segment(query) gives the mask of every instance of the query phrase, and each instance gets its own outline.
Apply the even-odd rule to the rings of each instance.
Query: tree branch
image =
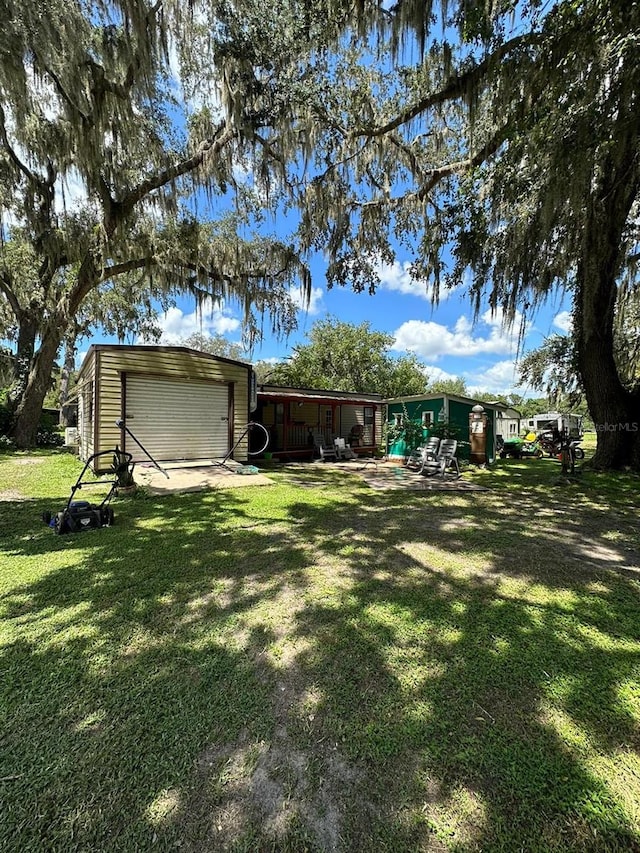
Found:
[[[220,125],[212,138],[202,141],[193,156],[182,161],[149,177],[127,193],[120,203],[120,206],[124,216],[128,215],[136,204],[153,191],[162,187],[174,180],[193,171],[204,162],[205,158],[211,153],[216,154],[235,136],[234,132],[225,122]]]
[[[19,321],[22,314],[22,309],[18,300],[14,292],[10,278],[3,272],[0,275],[0,291],[6,298],[17,320]]]
[[[0,105],[0,138],[10,159],[17,168],[29,181],[41,188],[44,182],[41,177],[32,172],[20,159],[15,152],[10,142],[6,131],[5,114],[2,105]]]
[[[431,108],[462,97],[486,75],[488,71],[498,63],[513,50],[521,47],[541,43],[541,38],[536,34],[531,33],[515,37],[501,45],[479,63],[468,70],[450,79],[443,88],[426,96],[404,110],[395,117],[383,125],[369,129],[361,128],[353,132],[353,136],[364,136],[370,138],[382,136],[410,121]]]
[[[59,94],[71,109],[77,113],[85,123],[89,118],[73,100],[66,90],[56,72],[54,72],[52,68],[45,64],[43,67],[44,72],[51,78]]]
[[[467,159],[448,164],[442,167],[430,171],[427,181],[416,192],[416,197],[420,200],[424,199],[441,180],[454,174],[459,174],[480,165],[496,153],[507,137],[509,125],[508,123],[500,128],[488,142]]]
[[[139,258],[137,259],[132,259],[128,261],[104,267],[98,279],[98,283],[104,282],[131,271],[138,269],[143,269],[153,263],[152,259],[148,258]]]
[[[508,135],[509,124],[505,124],[487,143],[466,159],[447,164],[436,169],[428,170],[424,173],[425,177],[425,182],[415,190],[406,193],[391,200],[387,199],[374,199],[355,206],[364,208],[369,207],[373,208],[382,204],[391,204],[394,208],[413,198],[419,201],[424,200],[429,194],[442,180],[455,174],[460,174],[481,164],[495,154]]]

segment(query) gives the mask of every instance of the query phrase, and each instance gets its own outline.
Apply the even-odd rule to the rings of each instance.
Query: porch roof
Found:
[[[272,386],[267,387],[263,386],[257,392],[258,399],[265,398],[270,400],[315,402],[321,404],[341,404],[339,403],[370,405],[380,405],[382,401],[381,395],[365,395],[354,392],[306,389],[280,388]]]

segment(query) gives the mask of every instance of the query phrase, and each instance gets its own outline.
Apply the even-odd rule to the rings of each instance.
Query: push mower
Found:
[[[87,460],[76,482],[72,487],[70,496],[65,507],[54,515],[49,510],[43,513],[42,520],[57,534],[75,533],[92,529],[111,526],[114,522],[114,512],[109,503],[119,484],[126,478],[130,479],[134,466],[131,454],[120,451],[117,446],[114,450],[101,451],[90,456]],[[91,464],[95,459],[107,455],[113,455],[112,470],[114,479],[87,480],[83,479]],[[74,500],[76,493],[85,486],[110,486],[109,490],[102,502],[98,504],[83,500]]]

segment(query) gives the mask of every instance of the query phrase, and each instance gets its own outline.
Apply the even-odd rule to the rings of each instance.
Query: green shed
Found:
[[[386,424],[401,427],[409,420],[419,427],[415,432],[413,441],[400,437],[387,443],[386,452],[390,461],[402,461],[431,434],[441,435],[445,434],[458,440],[458,459],[468,459],[470,446],[469,427],[469,420],[474,406],[481,405],[484,409],[487,416],[487,461],[492,461],[496,458],[495,444],[497,412],[508,409],[504,405],[451,394],[434,393],[425,395],[401,397],[386,400]]]

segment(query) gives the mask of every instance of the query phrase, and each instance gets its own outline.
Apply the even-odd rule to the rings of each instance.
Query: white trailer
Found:
[[[556,428],[561,432],[566,431],[571,438],[579,438],[583,436],[582,421],[582,416],[571,414],[564,414],[556,412],[549,412],[535,415],[521,420],[521,430],[528,432],[533,432],[537,433]]]

